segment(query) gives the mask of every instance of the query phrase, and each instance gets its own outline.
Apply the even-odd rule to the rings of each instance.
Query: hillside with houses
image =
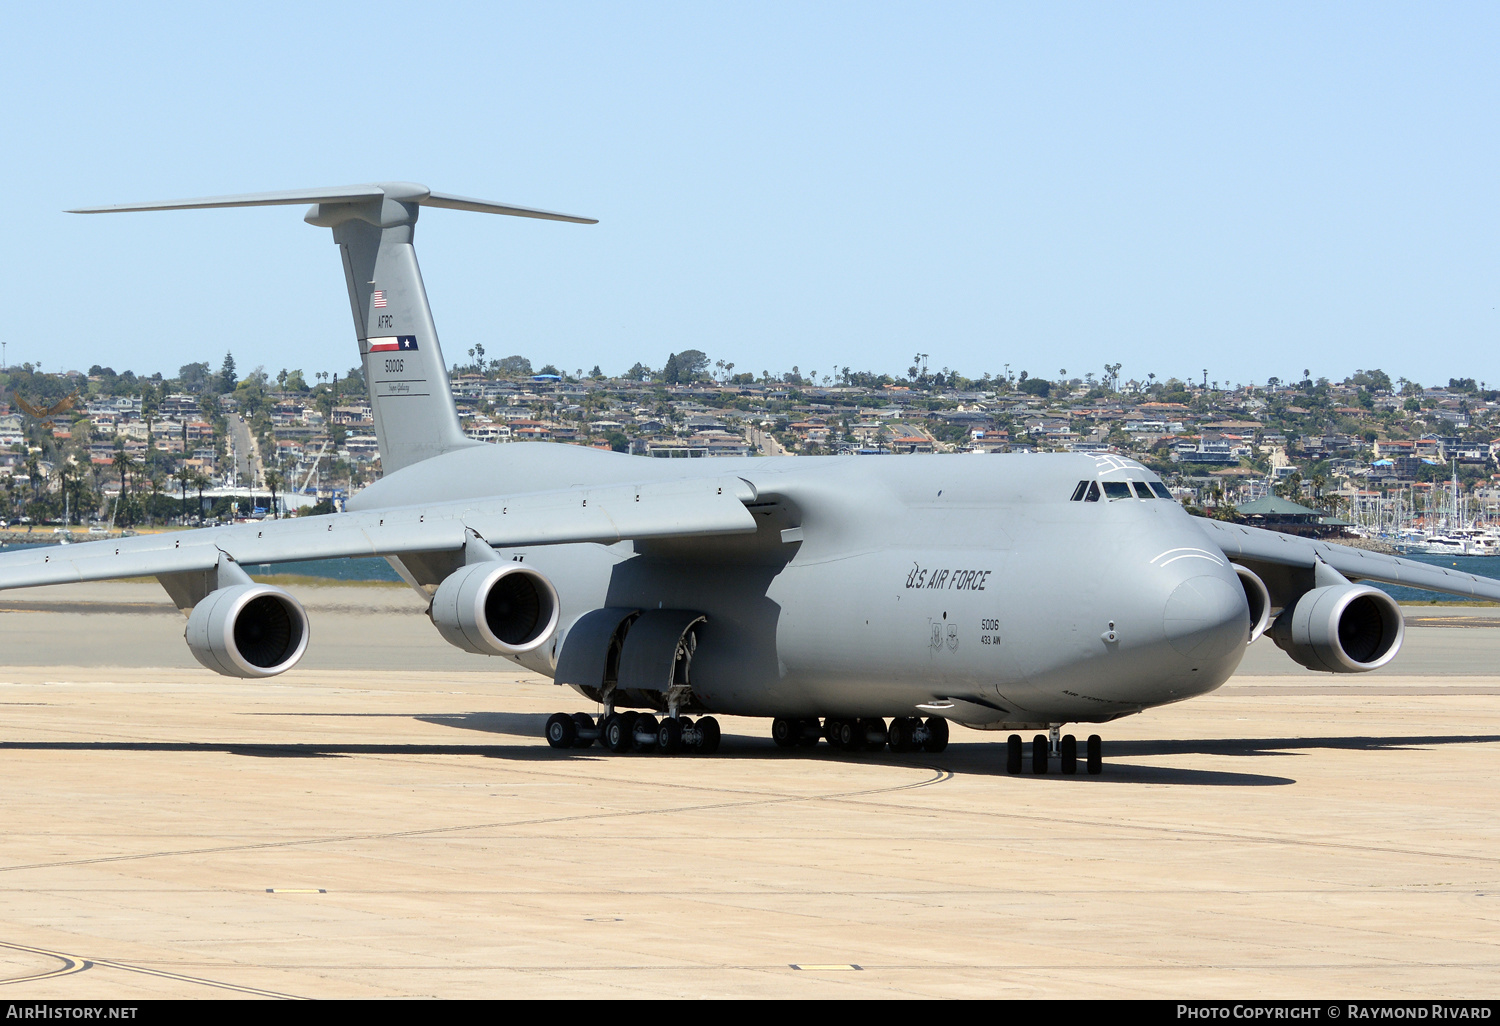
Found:
[[[468,364],[451,367],[451,388],[466,434],[488,444],[546,440],[666,459],[769,455],[1070,452],[1127,454],[1156,470],[1185,504],[1218,517],[1249,519],[1272,497],[1303,510],[1301,528],[1384,537],[1486,530],[1500,512],[1500,392],[1465,377],[1435,387],[1362,369],[1337,382],[1324,378],[1232,386],[1173,378],[1120,379],[1118,363],[1094,373],[1045,379],[1023,374],[973,378],[916,364],[899,376],[841,368],[828,372],[745,373],[696,351],[670,355],[660,370],[637,364],[620,376],[539,368],[521,355],[487,361],[477,345]],[[207,362],[186,365],[172,378],[101,367],[47,374],[28,364],[0,371],[0,517],[14,530],[48,524],[115,529],[327,511],[382,474],[370,407],[360,372],[307,374],[300,370],[237,372],[232,355],[214,369]]]

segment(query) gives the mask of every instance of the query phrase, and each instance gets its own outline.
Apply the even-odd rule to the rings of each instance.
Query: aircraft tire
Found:
[[[858,721],[858,731],[863,750],[872,751],[883,751],[887,745],[888,729],[886,723],[883,718],[866,718]]]
[[[1066,775],[1075,775],[1077,771],[1077,738],[1073,735],[1069,734],[1062,737],[1060,745],[1060,772]]]
[[[1010,734],[1007,740],[1007,754],[1006,769],[1008,774],[1016,775],[1022,773],[1023,763],[1023,741],[1019,734]]]
[[[657,733],[657,750],[663,754],[677,754],[682,748],[682,742],[683,722],[681,718],[675,717],[666,717],[660,723]]]
[[[633,718],[621,713],[612,713],[605,721],[601,729],[601,742],[613,753],[628,753],[633,746],[632,725]]]
[[[1044,735],[1037,734],[1034,738],[1032,744],[1032,770],[1035,775],[1044,775],[1048,773],[1049,765],[1048,738]]]
[[[649,714],[639,714],[633,723],[632,732],[635,750],[646,752],[656,749],[659,728],[659,724],[655,717]],[[649,736],[649,740],[642,740],[642,736]]]
[[[838,748],[845,751],[858,751],[860,747],[858,721],[838,720],[837,725]]]
[[[1089,736],[1087,740],[1087,773],[1091,775],[1098,775],[1102,773],[1102,740],[1099,735],[1095,734]]]
[[[564,713],[557,713],[548,719],[545,729],[545,736],[550,746],[556,749],[564,749],[572,747],[577,738],[576,726],[571,716]]]
[[[925,751],[932,754],[940,753],[945,750],[949,742],[949,726],[945,718],[937,716],[927,718],[925,725],[929,735],[923,746]]]
[[[717,752],[721,739],[721,730],[717,720],[711,716],[704,716],[697,721],[699,739],[694,748],[695,754],[711,755]]]
[[[891,721],[888,732],[888,743],[890,750],[894,753],[905,753],[910,751],[913,746],[911,738],[911,725],[908,719],[903,717],[898,717]]]
[[[799,721],[782,718],[775,718],[771,726],[771,737],[779,748],[790,748],[797,745],[799,738]]]
[[[595,739],[582,736],[585,730],[591,731],[595,726],[593,718],[582,712],[573,714],[572,719],[575,726],[575,738],[573,747],[582,749],[592,747]]]
[[[830,717],[825,719],[824,724],[824,735],[831,748],[838,750],[842,749],[839,729],[840,725],[840,721],[834,718]]]
[[[794,722],[798,729],[797,742],[798,747],[816,747],[821,737],[821,725],[817,719],[799,720]]]

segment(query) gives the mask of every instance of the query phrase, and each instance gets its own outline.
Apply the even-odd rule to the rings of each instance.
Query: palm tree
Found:
[[[154,523],[154,510],[157,504],[156,501],[159,497],[162,480],[162,475],[157,471],[152,468],[149,472],[149,482],[151,486],[152,500],[150,507],[148,509],[148,523]]]
[[[202,470],[193,470],[191,477],[191,483],[197,488],[198,494],[198,520],[200,524],[203,519],[203,489],[211,484],[210,478]]]
[[[193,470],[184,463],[176,471],[173,476],[181,485],[181,516],[185,525],[187,521],[187,515],[186,492],[193,475]]]
[[[283,483],[283,477],[279,472],[273,469],[265,472],[263,480],[271,495],[271,505],[273,517],[279,517],[277,510],[276,494],[277,490]]]

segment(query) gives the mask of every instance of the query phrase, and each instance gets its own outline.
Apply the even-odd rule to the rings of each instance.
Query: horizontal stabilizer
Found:
[[[589,224],[598,222],[594,219],[442,193],[433,193],[427,187],[413,183],[378,183],[374,184],[316,188],[89,207],[66,211],[72,213],[91,213],[243,207],[311,203],[324,204],[353,203],[386,198],[418,205]]]
[[[590,224],[598,223],[597,219],[588,218],[464,197],[443,193],[430,193],[428,197],[420,201],[420,205],[427,207],[435,207],[553,220]]]

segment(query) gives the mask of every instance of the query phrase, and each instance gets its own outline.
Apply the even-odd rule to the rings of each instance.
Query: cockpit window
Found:
[[[1103,483],[1104,492],[1107,498],[1111,500],[1128,499],[1132,497],[1131,491],[1128,482],[1122,481],[1108,481]]]
[[[1135,495],[1139,499],[1150,499],[1154,500],[1156,497],[1150,488],[1148,483],[1143,481],[1133,481],[1132,484]]]
[[[1100,490],[1098,482],[1089,482],[1088,488],[1083,501],[1088,502],[1097,502],[1100,498]]]
[[[1150,489],[1156,494],[1158,498],[1171,500],[1172,496],[1169,490],[1160,482],[1149,482]]]
[[[1086,493],[1088,486],[1090,482],[1086,480],[1078,483],[1071,497],[1070,501],[1081,501]]]

